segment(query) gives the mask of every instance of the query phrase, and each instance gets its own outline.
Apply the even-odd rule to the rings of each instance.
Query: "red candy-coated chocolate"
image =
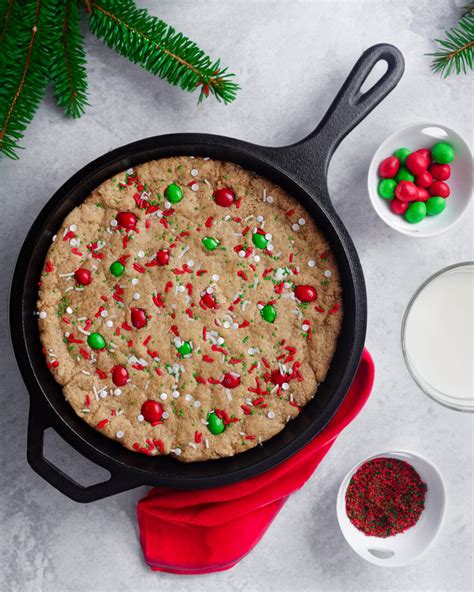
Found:
[[[303,302],[314,302],[317,298],[317,292],[315,288],[311,286],[307,285],[300,285],[295,287],[294,293],[297,299]]]
[[[156,254],[156,259],[158,263],[160,266],[164,266],[168,264],[169,263],[170,255],[168,250],[159,250]]]
[[[227,372],[229,373],[224,374],[221,383],[224,388],[232,389],[235,388],[240,385],[241,382],[240,375],[236,373],[232,372]]]
[[[152,400],[148,400],[143,403],[141,409],[141,413],[146,421],[152,424],[158,423],[161,419],[163,414],[163,407],[161,403],[157,401]]]
[[[430,196],[428,192],[425,188],[419,187],[418,189],[418,193],[417,200],[415,201],[420,201],[424,202],[428,200]]]
[[[382,161],[379,166],[379,175],[384,178],[391,178],[395,176],[398,171],[400,164],[400,162],[398,158],[394,156],[390,156]]]
[[[406,165],[409,171],[414,175],[419,175],[427,169],[428,163],[423,155],[419,152],[411,152],[407,157],[406,161]]]
[[[442,181],[445,181],[449,179],[451,174],[451,169],[449,164],[444,164],[434,163],[430,166],[429,171],[434,179]]]
[[[211,309],[216,308],[217,303],[213,295],[206,292],[202,297],[201,300],[202,302],[206,307]]]
[[[113,368],[112,373],[112,379],[114,384],[119,387],[124,386],[127,382],[129,378],[128,372],[124,366],[118,365]]]
[[[440,196],[444,198],[446,198],[450,195],[450,191],[449,187],[445,182],[441,181],[436,181],[431,184],[431,185],[428,190],[431,196]]]
[[[137,222],[137,217],[131,212],[119,212],[116,217],[119,226],[127,230],[135,229]]]
[[[428,148],[423,148],[416,151],[416,152],[422,155],[426,162],[426,168],[430,165],[432,161],[431,152]]]
[[[131,320],[132,324],[135,328],[140,329],[147,325],[147,320],[146,311],[141,308],[131,308]]]
[[[74,272],[74,277],[77,283],[83,286],[86,286],[90,284],[92,280],[92,276],[90,271],[84,268],[79,268]]]
[[[426,188],[430,186],[433,181],[433,177],[432,176],[428,171],[425,171],[415,177],[415,184],[419,187]]]
[[[409,202],[399,200],[395,198],[390,201],[390,206],[392,210],[394,213],[399,215],[403,214],[407,210],[409,206]]]
[[[213,191],[213,196],[216,204],[222,207],[228,207],[232,206],[235,200],[235,196],[233,190],[229,188],[224,188]]]
[[[403,180],[398,183],[395,189],[395,197],[400,200],[409,202],[417,200],[418,190],[417,186],[413,183],[409,181]]]
[[[281,385],[286,382],[288,378],[286,374],[281,372],[279,369],[275,369],[277,370],[272,371],[270,381],[271,379],[272,384],[277,385]]]

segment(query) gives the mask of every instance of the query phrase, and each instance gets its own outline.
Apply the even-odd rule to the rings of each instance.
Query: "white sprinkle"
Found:
[[[133,299],[135,300],[139,300],[140,298],[140,294],[137,292],[136,291],[133,295]]]
[[[310,328],[308,324],[303,324],[302,327],[301,327],[304,332],[307,332],[309,329]]]
[[[136,421],[143,422],[144,420],[144,416],[140,414],[139,414],[136,419],[138,420]]]
[[[145,254],[143,250],[140,250],[137,254],[139,258],[141,258],[145,257]]]
[[[70,231],[75,232],[77,230],[77,226],[75,224],[71,224],[69,228]]]
[[[266,197],[267,204],[268,203],[270,204],[273,203],[273,197],[270,195]]]
[[[181,285],[180,284],[177,288],[177,291],[181,293],[185,291],[186,290],[185,286]]]
[[[74,272],[69,273],[59,274],[59,277],[69,277],[74,276]]]
[[[226,321],[223,323],[223,327],[226,329],[230,328],[231,325],[230,324],[228,321]]]
[[[256,221],[259,223],[263,222],[264,218],[262,215],[259,215],[256,217]]]
[[[113,392],[114,396],[121,396],[122,392],[120,388],[115,388]]]
[[[217,343],[218,345],[222,345],[224,342],[225,341],[223,337],[218,337],[217,339]]]
[[[182,252],[178,255],[178,259],[181,259],[184,255],[189,249],[191,247],[187,246],[181,251]]]
[[[275,417],[275,413],[272,411],[268,411],[267,416],[270,419],[274,419]]]
[[[190,259],[187,263],[188,267],[194,267],[195,263],[194,260]]]
[[[114,227],[118,226],[118,224],[117,220],[113,219],[110,222],[110,226]]]
[[[188,393],[188,394],[185,395],[185,400],[189,402],[190,401],[193,399],[192,395]]]
[[[196,443],[195,445],[193,442],[190,442],[187,444],[195,450],[197,449]]]
[[[73,313],[73,309],[72,308],[68,306],[66,309],[66,311],[68,314],[72,314]]]
[[[106,398],[107,396],[107,392],[105,390],[101,390],[99,393],[101,398]]]
[[[182,452],[182,450],[178,447],[174,448],[176,449],[171,449],[171,452],[175,454],[176,456],[180,456]]]
[[[199,174],[197,169],[193,169],[191,170],[191,174],[193,177],[197,177],[198,175]]]
[[[169,413],[167,412],[163,412],[162,417],[164,419],[168,419],[169,417]]]
[[[254,261],[258,263],[260,260],[261,259],[259,255],[255,255],[254,257]]]
[[[248,353],[249,355],[253,355],[255,352],[256,351],[252,348],[248,348]]]
[[[298,220],[298,224],[301,226],[305,225],[306,222],[304,218],[301,218]]]
[[[316,262],[314,260],[310,259],[307,263],[308,267],[313,268],[316,266]]]
[[[289,388],[289,384],[286,382],[282,384],[282,389],[284,390],[288,390]]]
[[[201,402],[199,400],[195,400],[193,404],[195,408],[197,408],[201,407]]]
[[[267,240],[271,240],[272,239],[272,235],[271,233],[267,233],[266,232],[265,237]]]
[[[239,328],[239,327],[238,323],[234,322],[231,326],[233,330],[235,330]]]
[[[106,326],[109,328],[113,327],[113,322],[110,320],[109,320],[106,322]]]
[[[82,373],[86,375],[90,376],[91,373],[85,370],[82,370]],[[57,357],[55,356],[50,356],[53,357]]]
[[[246,254],[247,253],[243,250],[241,250],[238,252],[238,256],[241,258],[244,258]]]
[[[91,333],[78,326],[77,328],[79,332],[83,333],[84,335],[89,336]]]
[[[106,318],[108,315],[108,311],[106,310],[102,310],[100,314],[102,318]]]
[[[295,223],[296,224],[291,225],[293,226],[291,227],[293,231],[297,232],[300,228],[300,226],[299,225]]]
[[[209,449],[209,442],[208,438],[205,438],[204,442],[205,444],[205,448],[208,449]]]
[[[172,393],[173,398],[178,399],[180,395],[179,391],[175,390]]]
[[[126,174],[130,176],[132,176],[134,174],[134,170],[133,168],[129,168],[126,170]]]
[[[55,242],[57,238],[57,235],[53,235],[52,240],[52,242]]]
[[[171,203],[169,201],[165,201],[164,204],[165,209],[167,209],[171,208]]]
[[[324,276],[328,278],[332,276],[332,274],[331,270],[325,270],[324,272]]]
[[[215,274],[213,274],[211,279],[216,282],[219,280],[219,275]]]
[[[164,401],[165,400],[169,397],[168,396],[166,392],[165,394],[164,392],[160,394],[160,399]]]
[[[267,248],[267,250],[271,252],[271,250],[272,252],[274,248],[273,244],[269,243],[266,248]]]
[[[212,287],[208,287],[207,289],[206,287],[206,291],[208,294],[212,294],[213,293],[213,289]]]
[[[118,431],[116,432],[116,436],[118,439],[122,439],[124,436],[124,432],[122,431]]]
[[[78,239],[72,238],[70,241],[70,245],[73,247],[75,247],[79,244],[77,240]]]
[[[65,289],[65,293],[66,292],[73,290],[74,288],[73,286],[69,286],[69,287]]]
[[[196,192],[199,190],[199,186],[198,183],[192,183],[191,188],[192,191]]]
[[[131,282],[133,286],[134,285],[138,285],[139,281],[138,278],[132,278]]]

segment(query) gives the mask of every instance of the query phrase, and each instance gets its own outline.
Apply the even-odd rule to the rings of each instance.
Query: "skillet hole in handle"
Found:
[[[33,470],[55,488],[74,501],[82,503],[87,503],[99,500],[112,495],[132,489],[141,485],[141,483],[136,482],[128,475],[124,475],[120,471],[112,473],[107,469],[100,468],[110,475],[110,479],[89,485],[83,485],[79,483],[45,456],[45,435],[47,431],[53,430],[55,436],[60,437],[58,433],[50,423],[44,420],[40,413],[35,412],[32,405],[29,416],[28,429],[27,460]]]

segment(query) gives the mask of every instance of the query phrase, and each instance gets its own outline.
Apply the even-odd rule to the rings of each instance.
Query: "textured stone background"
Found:
[[[1,289],[0,370],[2,406],[0,416],[0,588],[6,592],[188,591],[228,590],[263,591],[467,591],[472,589],[472,416],[452,412],[429,401],[412,382],[403,363],[399,342],[400,323],[405,305],[420,282],[439,268],[472,257],[472,210],[447,235],[418,241],[398,234],[380,222],[370,205],[365,186],[368,163],[378,144],[398,126],[423,119],[447,124],[472,139],[472,116],[469,112],[470,79],[456,76],[444,82],[430,74],[427,53],[433,49],[431,40],[456,21],[457,3],[443,0],[250,1],[242,0],[166,0],[139,2],[190,36],[212,55],[218,56],[236,72],[243,88],[235,104],[225,107],[210,100],[198,107],[195,97],[172,88],[124,60],[87,35],[91,108],[80,121],[66,121],[49,95],[27,133],[20,162],[3,161],[0,166],[1,230]],[[350,230],[362,259],[368,287],[370,309],[367,345],[375,358],[377,373],[373,396],[361,416],[343,434],[305,488],[291,498],[257,548],[234,570],[212,576],[192,577],[152,574],[142,561],[136,533],[135,505],[146,489],[135,490],[85,507],[70,501],[49,486],[28,467],[25,456],[28,397],[11,353],[7,325],[7,297],[16,255],[32,221],[53,192],[80,167],[110,149],[147,136],[175,132],[197,131],[222,134],[268,145],[283,145],[300,139],[314,127],[362,50],[377,42],[393,42],[405,53],[407,71],[397,90],[342,143],[330,166],[329,187],[336,209]],[[438,465],[446,479],[448,499],[446,519],[438,541],[420,561],[405,569],[385,570],[362,561],[346,544],[336,522],[335,503],[338,484],[349,467],[367,454],[398,447],[423,453]],[[48,438],[48,454],[71,473],[88,480],[100,474],[60,444],[59,438]]]

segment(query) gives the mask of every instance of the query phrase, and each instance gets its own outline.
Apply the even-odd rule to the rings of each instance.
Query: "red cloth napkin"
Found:
[[[358,414],[365,404],[370,394],[374,378],[374,365],[370,355],[365,349],[356,376],[340,408],[325,429],[300,451],[283,463],[261,475],[236,484],[195,491],[180,491],[154,487],[138,504],[137,510],[141,544],[145,559],[152,570],[183,574],[196,574],[216,572],[228,569],[240,561],[259,541],[290,495],[304,485],[333,444],[339,434]]]

